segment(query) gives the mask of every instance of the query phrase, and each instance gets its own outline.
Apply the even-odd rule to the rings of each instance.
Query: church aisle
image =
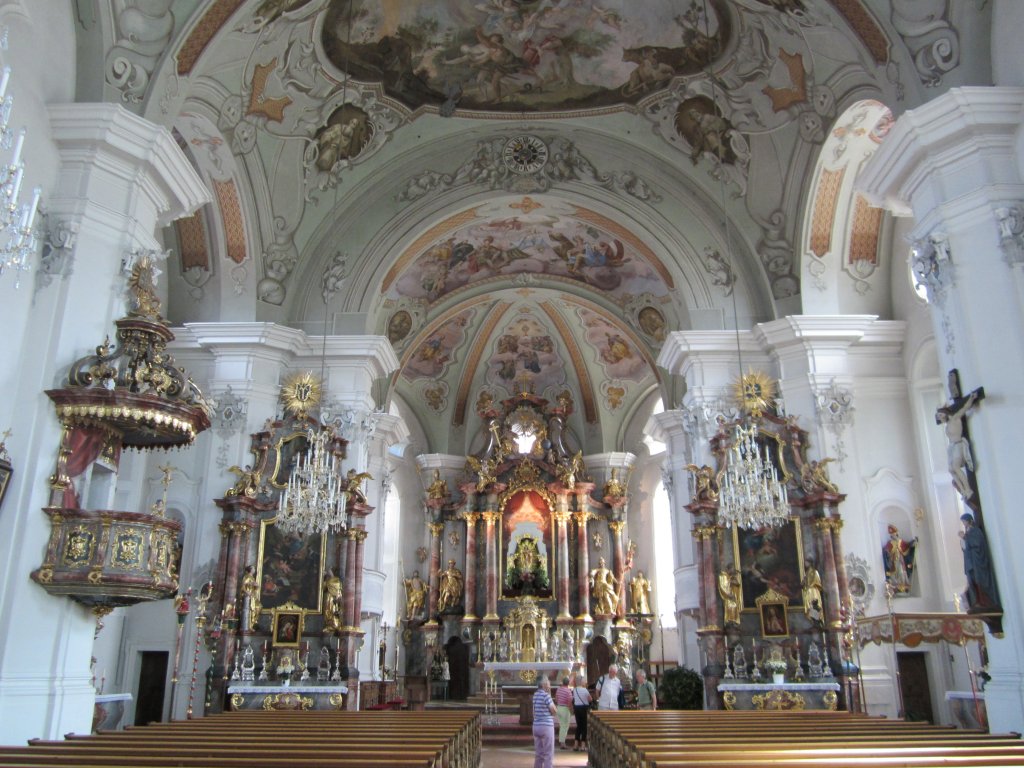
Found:
[[[482,753],[481,768],[531,768],[534,764],[534,755],[532,747],[511,748],[507,747],[484,747]],[[556,748],[553,766],[566,768],[571,766],[581,768],[587,765],[587,752],[562,751]]]

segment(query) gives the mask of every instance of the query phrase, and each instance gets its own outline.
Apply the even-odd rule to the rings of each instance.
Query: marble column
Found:
[[[498,578],[497,527],[500,523],[501,515],[498,511],[488,510],[481,514],[486,526],[485,540],[486,554],[486,570],[485,581],[486,601],[484,621],[495,621],[499,619],[497,612]]]
[[[428,622],[434,622],[438,611],[440,562],[441,558],[441,539],[444,529],[444,523],[429,523],[428,527],[430,532],[430,554],[429,583]]]
[[[577,510],[573,516],[577,524],[578,538],[578,579],[579,613],[576,617],[578,621],[591,622],[592,618],[589,612],[590,589],[589,576],[589,541],[587,523],[592,516],[588,510]]]
[[[351,528],[345,531],[345,571],[343,593],[343,627],[352,627],[357,625],[355,613],[356,593],[355,587],[356,583],[356,558],[355,554],[357,533],[356,528]]]
[[[625,549],[623,538],[623,532],[626,522],[612,520],[609,524],[609,528],[612,533],[614,561],[613,569],[618,587],[618,596],[616,613],[620,622],[625,621],[626,609],[626,592],[623,586],[623,580],[626,574]]]
[[[715,570],[712,544],[715,533],[715,526],[705,525],[696,525],[693,530],[693,535],[697,548],[697,557],[700,567],[698,583],[699,591],[699,611],[701,627],[710,627],[721,628],[720,615],[717,602],[714,581],[716,575]],[[711,582],[709,591],[709,581]]]
[[[465,611],[464,620],[477,620],[476,610],[477,582],[477,559],[476,555],[477,549],[477,522],[480,518],[480,514],[475,512],[466,512],[462,516],[466,523],[465,546],[465,584],[464,603]]]
[[[569,604],[569,583],[570,579],[569,568],[568,533],[568,522],[571,516],[567,507],[569,498],[561,495],[558,499],[559,508],[553,516],[556,525],[557,539],[556,549],[557,553],[557,590],[558,620],[571,620],[572,616]]]

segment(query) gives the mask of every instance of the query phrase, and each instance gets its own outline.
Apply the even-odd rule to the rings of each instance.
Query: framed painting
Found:
[[[771,589],[784,596],[792,603],[800,602],[803,576],[803,558],[802,541],[799,518],[794,516],[781,526],[773,528],[744,529],[734,525],[733,532],[734,562],[740,571],[742,582],[743,610],[753,610],[759,597]]]
[[[783,601],[767,600],[759,600],[758,605],[760,620],[761,634],[763,638],[783,638],[789,636],[787,609],[787,603]]]
[[[272,640],[275,647],[298,647],[302,635],[303,627],[304,612],[293,605],[288,605],[280,609],[274,610],[272,626]]]
[[[277,525],[277,517],[261,521],[259,548],[258,580],[260,585],[260,603],[264,612],[272,611],[289,603],[306,612],[317,612],[321,610],[322,586],[326,549],[326,537],[322,533],[304,537],[284,532]]]

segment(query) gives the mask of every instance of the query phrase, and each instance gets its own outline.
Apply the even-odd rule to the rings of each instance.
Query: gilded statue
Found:
[[[455,559],[449,559],[447,568],[439,573],[439,588],[438,611],[443,613],[457,606],[462,597],[464,581],[462,572],[457,568]]]
[[[238,479],[232,488],[226,491],[225,496],[229,497],[234,496],[243,496],[249,498],[255,498],[263,489],[261,474],[258,470],[254,470],[251,466],[247,464],[244,469],[236,465],[229,467],[228,472],[238,475]]]
[[[719,496],[719,488],[717,478],[714,471],[710,466],[704,465],[699,467],[694,464],[688,464],[685,468],[694,475],[695,486],[694,501],[703,501],[714,502],[718,500]]]
[[[804,565],[804,577],[802,583],[802,599],[804,612],[808,619],[815,623],[821,623],[823,619],[822,584],[820,575],[810,558],[805,558]]]
[[[158,320],[160,316],[161,303],[156,293],[156,277],[158,273],[154,261],[153,256],[148,253],[138,255],[127,282],[130,295],[131,307],[129,313],[132,316]]]
[[[830,462],[835,460],[831,458],[826,458],[819,461],[813,460],[806,462],[801,466],[800,475],[801,486],[805,492],[809,494],[821,492],[838,493],[838,487],[831,482],[826,466]]]
[[[478,492],[483,492],[487,486],[496,482],[495,469],[495,462],[489,459],[482,461],[478,458],[474,456],[467,456],[466,461],[472,472],[477,475],[476,487]]]
[[[261,608],[260,599],[260,587],[257,577],[255,565],[249,565],[245,568],[241,584],[241,593],[243,602],[242,619],[242,627],[250,632],[256,629]]]
[[[618,480],[618,469],[613,467],[611,470],[611,474],[603,489],[603,494],[605,498],[623,498],[626,494],[626,486]]]
[[[365,500],[365,495],[361,489],[362,484],[366,480],[374,480],[373,476],[368,472],[358,472],[353,468],[348,470],[344,483],[346,491],[352,496],[361,500]]]
[[[631,612],[635,614],[648,615],[652,613],[650,604],[651,588],[651,582],[647,579],[642,571],[638,571],[637,575],[631,579],[630,584],[631,608]]]
[[[441,476],[439,469],[435,469],[433,475],[433,479],[427,489],[427,497],[431,500],[442,500],[448,497],[449,491],[447,483]]]
[[[419,617],[423,610],[426,596],[428,591],[428,587],[420,578],[418,570],[416,570],[410,579],[404,579],[404,583],[406,594],[406,615],[408,620],[412,620]]]
[[[326,571],[323,583],[322,613],[323,619],[323,631],[328,632],[334,632],[340,630],[343,625],[342,613],[343,605],[343,586],[340,578],[334,575],[332,571]]]
[[[605,559],[601,557],[598,562],[598,567],[590,572],[590,585],[595,607],[595,614],[599,616],[607,616],[614,615],[616,607],[619,586],[617,577],[607,568]]]
[[[736,569],[727,570],[723,569],[718,576],[718,589],[723,602],[724,622],[726,626],[740,624],[740,608],[742,601],[742,585],[739,573]]]
[[[577,451],[577,453],[563,463],[556,466],[557,475],[567,489],[574,490],[577,481],[583,478],[585,467],[582,456],[582,451]]]

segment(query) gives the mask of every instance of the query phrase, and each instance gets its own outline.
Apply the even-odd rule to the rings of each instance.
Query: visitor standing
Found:
[[[644,670],[638,670],[636,673],[637,689],[637,708],[643,710],[657,710],[657,699],[655,686],[652,681],[647,680],[646,674]]]
[[[606,676],[602,676],[597,682],[596,691],[598,695],[598,708],[601,710],[616,710],[620,709],[619,702],[619,695],[622,690],[622,685],[621,681],[618,677],[618,667],[615,663],[609,666]]]
[[[560,749],[568,749],[566,742],[572,709],[573,696],[569,677],[564,677],[561,684],[555,691],[554,699],[556,706],[559,729],[558,741]]]
[[[592,698],[590,692],[586,686],[586,681],[583,673],[577,673],[572,689],[573,707],[576,723],[574,751],[587,750],[587,720]]]
[[[535,749],[535,755],[534,768],[552,768],[554,756],[554,721],[553,717],[556,713],[556,708],[550,694],[550,682],[547,677],[542,675],[538,681],[537,690],[533,697],[533,734]]]

